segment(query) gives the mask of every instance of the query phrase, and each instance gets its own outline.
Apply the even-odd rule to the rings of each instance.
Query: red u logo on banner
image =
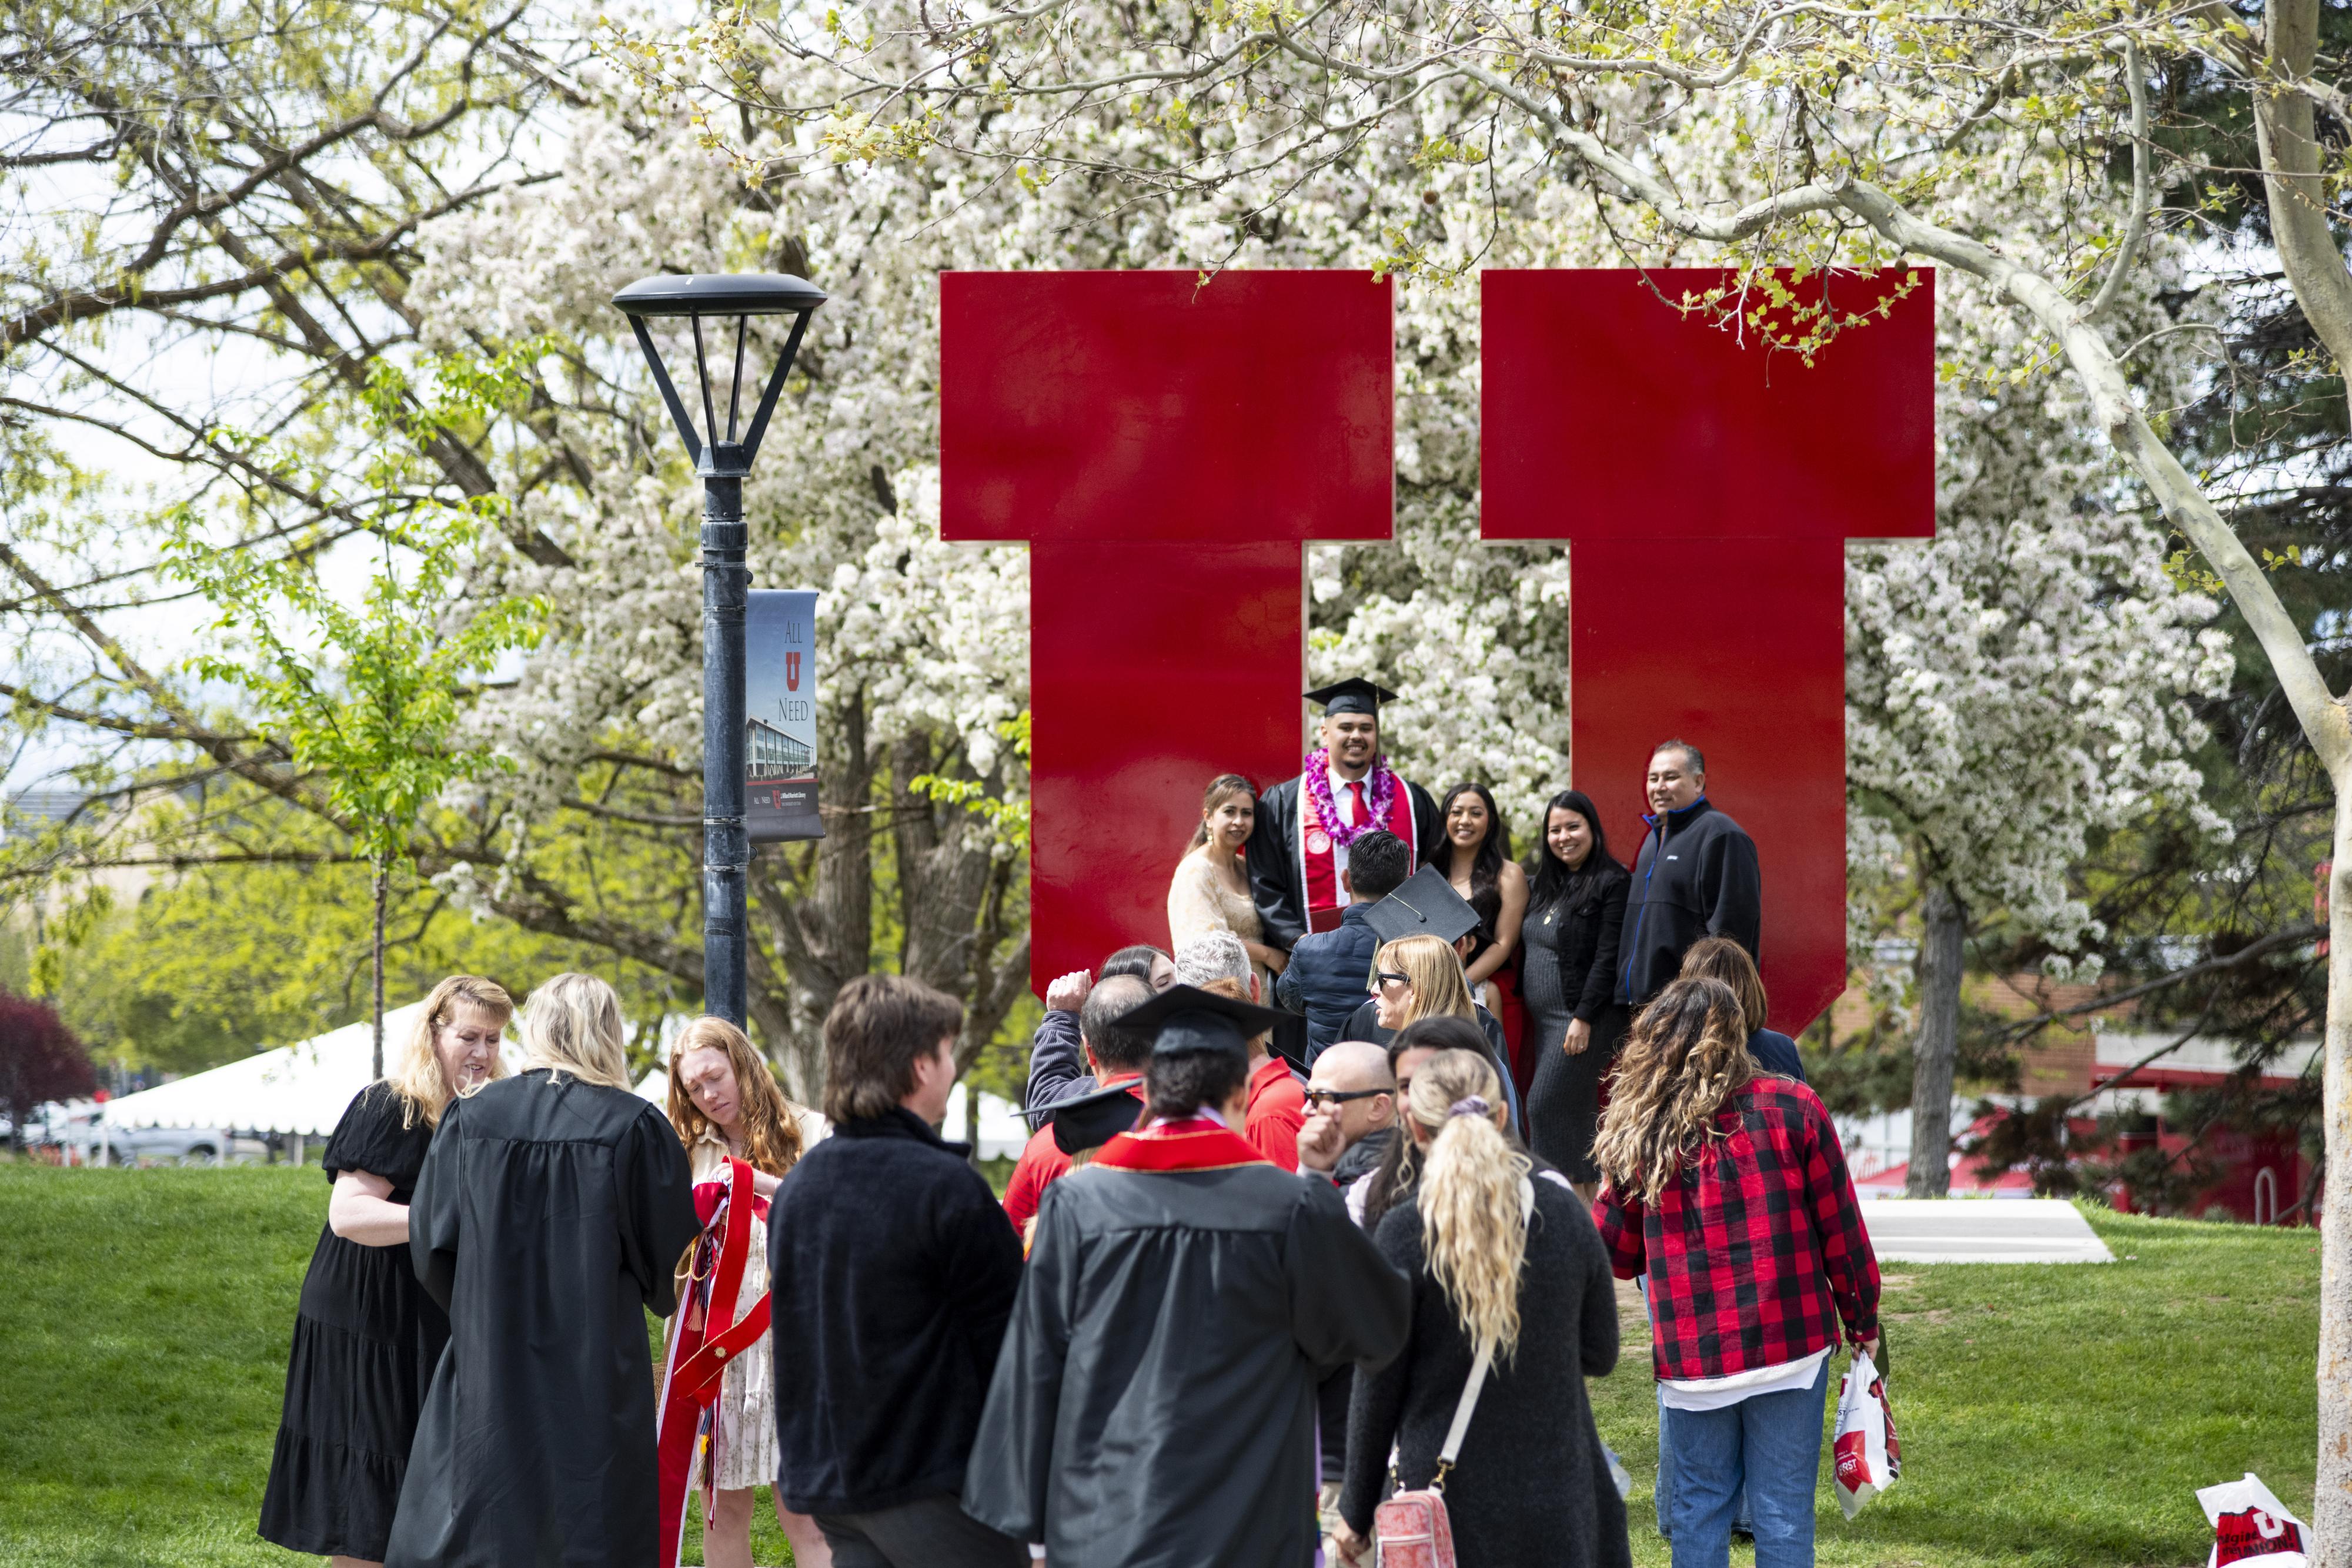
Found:
[[[788,691],[797,691],[800,685],[802,655],[798,650],[786,652],[784,658],[786,685]]]
[[[1137,940],[1166,944],[1165,894],[1211,776],[1236,770],[1263,787],[1297,770],[1303,733],[1305,544],[1391,538],[1393,388],[1390,286],[1361,272],[1225,272],[1202,284],[1190,272],[944,274],[941,283],[943,537],[1032,546],[1033,977],[1036,985]],[[1648,747],[1676,733],[1706,750],[1711,794],[1756,837],[1764,876],[1763,964],[1777,1028],[1801,1028],[1844,986],[1843,540],[1930,534],[1933,512],[1933,304],[1929,288],[1895,300],[1886,319],[1842,336],[1812,368],[1680,313],[1667,301],[1721,275],[1599,271],[1490,272],[1483,276],[1482,537],[1571,543],[1573,779],[1601,804],[1622,854],[1633,852]],[[1854,308],[1894,289],[1885,275],[1836,280]]]

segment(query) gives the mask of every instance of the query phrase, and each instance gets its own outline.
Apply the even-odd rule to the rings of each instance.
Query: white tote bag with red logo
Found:
[[[2200,1490],[2196,1495],[2215,1531],[2215,1541],[2208,1568],[2306,1568],[2307,1528],[2290,1513],[2251,1471],[2241,1480]]]
[[[1834,1487],[1839,1505],[1847,1520],[1854,1518],[1868,1500],[1889,1488],[1901,1474],[1900,1447],[1882,1377],[1869,1356],[1857,1350],[1846,1375],[1841,1395],[1833,1447]]]

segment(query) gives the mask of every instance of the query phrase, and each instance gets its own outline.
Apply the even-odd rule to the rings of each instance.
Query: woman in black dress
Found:
[[[1378,1224],[1380,1252],[1412,1281],[1412,1333],[1402,1352],[1376,1375],[1358,1369],[1349,1415],[1347,1470],[1339,1509],[1345,1528],[1334,1531],[1343,1560],[1369,1565],[1368,1539],[1394,1447],[1398,1484],[1406,1490],[1429,1487],[1481,1343],[1492,1346],[1492,1362],[1444,1490],[1460,1568],[1624,1568],[1630,1562],[1625,1510],[1611,1479],[1585,1389],[1585,1378],[1608,1374],[1618,1359],[1618,1318],[1609,1260],[1585,1207],[1558,1173],[1516,1151],[1504,1130],[1499,1078],[1482,1051],[1443,1051],[1417,1068],[1402,1114],[1405,1132],[1423,1151],[1423,1170],[1414,1189]]]
[[[333,1186],[327,1220],[301,1291],[281,1419],[259,1522],[260,1536],[291,1551],[327,1556],[335,1568],[362,1568],[383,1561],[425,1393],[450,1333],[446,1314],[424,1291],[410,1256],[408,1204],[435,1131],[452,1099],[499,1073],[499,1046],[514,1008],[502,988],[479,977],[457,976],[442,980],[427,998],[404,1055],[388,1078],[363,1089],[346,1110],[327,1147],[322,1164]]]
[[[1539,1156],[1564,1173],[1588,1204],[1597,1196],[1600,1176],[1591,1153],[1597,1130],[1601,1083],[1612,1063],[1627,1023],[1628,1009],[1613,1001],[1615,970],[1631,877],[1609,853],[1598,810],[1583,792],[1570,789],[1549,801],[1523,934],[1526,950],[1523,993],[1537,1043],[1537,1068],[1528,1103],[1533,1149]]]

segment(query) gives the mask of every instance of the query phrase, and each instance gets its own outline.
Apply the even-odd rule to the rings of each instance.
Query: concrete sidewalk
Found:
[[[2066,1263],[2114,1261],[2113,1255],[2073,1205],[2062,1199],[1914,1199],[1881,1198],[1862,1201],[1860,1207],[1879,1261],[1917,1263]]]

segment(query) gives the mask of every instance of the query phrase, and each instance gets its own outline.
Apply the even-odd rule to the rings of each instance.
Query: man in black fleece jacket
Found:
[[[835,1128],[782,1178],[769,1226],[780,1468],[776,1488],[787,1509],[814,1516],[840,1568],[1025,1568],[1026,1548],[968,1517],[958,1501],[988,1388],[1021,1277],[1021,1244],[964,1145],[944,1142],[936,1131],[956,1076],[952,1052],[962,1018],[954,999],[899,976],[861,975],[844,988],[824,1026],[829,1075],[824,1108]]]
[[[1654,811],[1634,864],[1620,946],[1615,999],[1638,1009],[1679,975],[1684,954],[1702,937],[1718,936],[1735,941],[1753,958],[1760,958],[1760,877],[1756,845],[1746,831],[1706,799],[1705,760],[1697,748],[1677,738],[1659,745],[1649,764],[1645,792]]]

